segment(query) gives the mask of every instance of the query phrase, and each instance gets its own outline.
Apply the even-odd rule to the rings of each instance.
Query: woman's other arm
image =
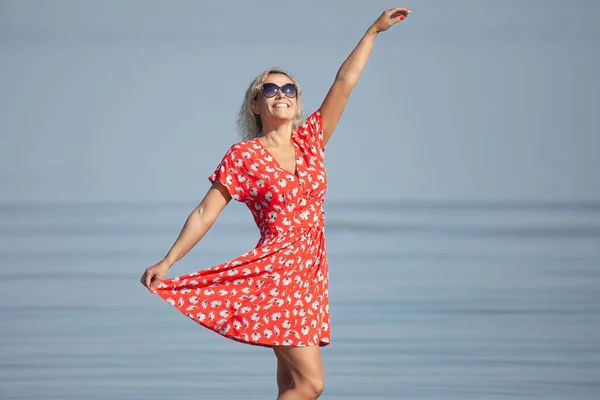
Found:
[[[212,226],[224,208],[230,202],[231,197],[226,188],[215,181],[201,202],[189,215],[178,237],[164,259],[152,266],[146,269],[140,280],[143,285],[151,290],[155,289],[160,282],[175,263],[182,258],[202,239]]]

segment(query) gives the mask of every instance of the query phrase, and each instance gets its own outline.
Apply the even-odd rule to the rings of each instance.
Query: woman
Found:
[[[244,140],[232,146],[209,179],[212,185],[202,202],[189,216],[178,238],[164,259],[146,270],[141,279],[143,284],[196,322],[224,336],[244,343],[273,348],[277,361],[278,399],[315,399],[322,393],[324,378],[319,346],[329,345],[328,269],[324,235],[323,203],[327,182],[323,160],[324,150],[342,114],[349,96],[367,63],[377,35],[404,19],[411,12],[404,8],[394,8],[385,11],[370,27],[338,72],[334,82],[320,108],[303,121],[301,117],[301,93],[299,83],[290,75],[278,70],[269,70],[258,76],[248,88],[238,119]],[[232,198],[248,205],[261,234],[260,239],[253,250],[229,262],[187,275],[163,280],[169,269],[203,237]]]

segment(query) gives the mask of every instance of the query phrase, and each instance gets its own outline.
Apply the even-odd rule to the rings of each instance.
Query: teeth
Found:
[[[278,108],[287,108],[289,107],[285,104],[283,104],[279,103],[281,104],[276,104],[275,107]]]

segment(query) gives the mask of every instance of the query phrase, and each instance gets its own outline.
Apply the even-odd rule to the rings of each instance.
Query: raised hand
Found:
[[[382,14],[372,25],[376,32],[382,32],[388,29],[392,26],[400,22],[406,18],[411,12],[408,8],[392,8],[391,9],[385,10]]]

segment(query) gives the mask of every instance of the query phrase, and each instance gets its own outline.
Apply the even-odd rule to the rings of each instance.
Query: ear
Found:
[[[256,101],[254,98],[250,103],[250,107],[249,107],[252,114],[258,115],[259,113],[258,108],[258,104],[257,106]]]

